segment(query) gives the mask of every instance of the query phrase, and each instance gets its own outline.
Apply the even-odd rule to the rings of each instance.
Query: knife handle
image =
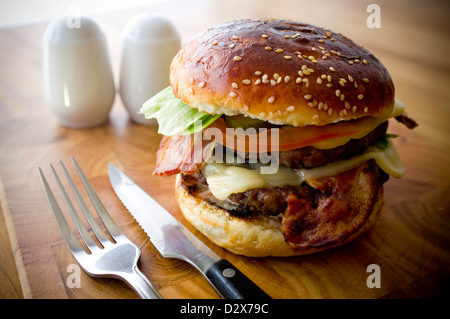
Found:
[[[270,299],[270,297],[247,277],[229,262],[225,259],[221,259],[208,268],[205,273],[206,277],[210,280],[222,297],[228,299]]]

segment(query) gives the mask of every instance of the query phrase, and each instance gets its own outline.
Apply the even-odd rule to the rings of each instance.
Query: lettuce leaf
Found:
[[[218,114],[212,115],[189,107],[174,95],[171,87],[169,86],[144,103],[139,112],[140,114],[144,114],[146,119],[155,118],[159,124],[158,133],[163,135],[170,136],[180,133],[187,135],[199,132],[220,117],[222,115]]]

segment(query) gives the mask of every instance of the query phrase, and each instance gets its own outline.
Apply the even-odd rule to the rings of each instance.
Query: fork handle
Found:
[[[123,276],[123,278],[138,295],[143,299],[164,299],[157,290],[143,273],[135,266],[132,273],[128,273]]]

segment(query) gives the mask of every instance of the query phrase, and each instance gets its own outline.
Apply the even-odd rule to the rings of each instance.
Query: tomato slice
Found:
[[[219,140],[217,136],[213,138],[216,142],[238,151],[249,152],[285,151],[310,146],[317,143],[337,138],[364,135],[374,129],[386,119],[379,119],[371,117],[366,117],[360,119],[344,122],[322,126],[288,127],[253,130],[253,135],[251,130],[237,130],[229,127],[223,118],[217,119],[212,126],[219,129],[223,133],[222,137],[225,141]]]

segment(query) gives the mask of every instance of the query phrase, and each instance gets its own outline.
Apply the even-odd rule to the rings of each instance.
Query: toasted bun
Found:
[[[359,230],[348,237],[343,242],[318,249],[312,248],[298,251],[294,251],[285,241],[281,228],[281,223],[273,218],[260,216],[250,219],[244,219],[235,217],[231,215],[226,211],[199,198],[191,195],[182,185],[182,181],[179,174],[176,180],[175,191],[176,197],[180,208],[185,218],[198,230],[214,243],[236,254],[252,257],[263,257],[268,256],[283,257],[304,255],[319,252],[343,245],[352,241],[368,230],[376,221],[383,204],[383,188],[381,187],[378,192],[377,199],[370,216],[364,225]]]
[[[232,21],[214,26],[203,32],[183,46],[171,63],[170,82],[175,95],[191,107],[213,114],[237,115],[242,114],[249,117],[264,120],[276,124],[287,124],[295,126],[316,125],[325,125],[367,116],[382,117],[390,114],[394,101],[394,85],[388,72],[378,59],[367,50],[340,34],[312,25],[285,20],[266,19]]]

